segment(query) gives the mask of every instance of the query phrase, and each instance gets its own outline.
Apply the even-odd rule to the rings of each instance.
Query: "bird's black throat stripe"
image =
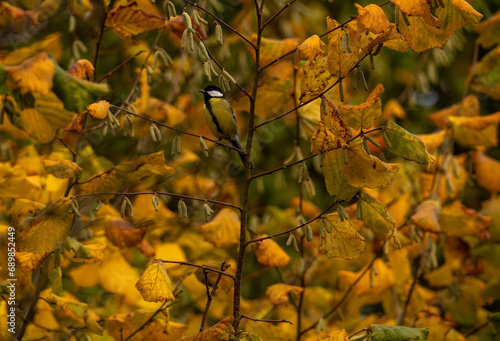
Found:
[[[212,120],[216,126],[218,132],[222,134],[220,135],[224,135],[224,132],[223,132],[217,119],[213,112],[213,109],[211,105],[209,100],[205,102],[206,107],[209,112],[212,119]]]

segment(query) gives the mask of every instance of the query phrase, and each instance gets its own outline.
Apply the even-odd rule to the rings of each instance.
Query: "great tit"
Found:
[[[245,152],[239,140],[238,128],[234,112],[230,104],[226,99],[221,89],[213,85],[209,85],[204,90],[198,90],[204,94],[204,114],[209,127],[214,136],[219,140],[229,140],[229,145],[239,149],[238,153],[244,164],[245,156]],[[254,169],[254,164],[250,161],[250,168]]]

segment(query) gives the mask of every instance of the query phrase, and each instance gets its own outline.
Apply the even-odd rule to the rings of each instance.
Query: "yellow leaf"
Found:
[[[318,341],[349,341],[349,339],[344,329],[340,329],[342,330],[337,330],[339,331],[329,333],[326,337],[319,338]]]
[[[298,44],[299,40],[296,38],[292,38],[280,40],[276,39],[262,38],[261,43],[261,52],[260,59],[261,65],[265,65],[271,62],[286,53],[296,48]],[[254,32],[250,37],[250,40],[254,43],[256,43],[257,36]],[[253,49],[251,49],[251,53],[255,60],[255,54]]]
[[[383,85],[379,83],[370,94],[365,102],[359,105],[352,106],[348,105],[339,107],[339,111],[342,119],[346,124],[356,130],[363,129],[368,129],[372,127],[375,120],[379,118],[382,114],[382,110],[381,109],[382,105],[380,97],[384,91]]]
[[[382,117],[381,118],[385,121],[391,121],[395,118],[402,119],[406,119],[406,113],[404,109],[397,99],[391,98],[393,99],[391,99],[385,103],[382,113]]]
[[[171,261],[175,261],[184,262],[188,260],[184,251],[179,243],[163,243],[159,245],[155,245],[156,257],[157,258]],[[170,274],[175,277],[181,277],[185,272],[185,267],[172,263],[164,263],[163,265]]]
[[[43,40],[33,42],[32,44],[26,47],[21,47],[7,53],[4,51],[0,51],[0,65],[14,65],[19,64],[25,60],[34,56],[41,52],[45,51],[49,51],[57,62],[61,57],[62,53],[61,32],[54,32],[44,37]],[[3,5],[7,2],[2,2]]]
[[[55,136],[55,132],[51,125],[47,121],[43,115],[36,109],[32,108],[28,108],[20,111],[20,123],[22,128],[33,138],[42,143],[47,143],[53,140]]]
[[[147,109],[145,112],[146,116],[161,122],[163,122],[173,127],[177,126],[185,120],[186,114],[175,106],[165,102],[153,97],[151,97],[148,102]]]
[[[341,40],[343,35],[348,33],[341,29],[337,29],[328,34],[328,67],[331,74],[339,74],[339,76],[346,76],[352,67],[358,62],[359,56],[359,46],[355,45],[357,40],[351,40],[351,52],[347,51],[344,53],[341,47]],[[347,30],[351,37],[355,36],[357,31],[356,26],[358,24],[350,22],[347,26]],[[339,26],[338,22],[328,17],[327,20],[328,31],[331,31]]]
[[[328,70],[327,63],[323,58],[319,57],[313,61],[308,61],[304,67],[304,76],[301,83],[301,91],[300,102],[307,102],[319,96],[328,85],[330,80],[331,76]]]
[[[172,293],[172,284],[167,272],[163,265],[163,261],[155,259],[151,265],[146,269],[136,284],[136,288],[141,294],[145,301],[150,302],[160,302],[174,300],[176,300]]]
[[[290,263],[290,258],[286,252],[272,239],[267,239],[257,243],[257,248],[255,252],[256,254],[257,260],[262,266],[271,267],[278,267],[280,268],[285,267]],[[259,235],[254,238],[266,237],[268,235]]]
[[[353,289],[352,293],[353,297],[359,298],[360,297],[367,297],[372,303],[379,302],[382,300],[384,292],[391,289],[396,282],[393,270],[389,268],[381,258],[379,258],[374,262],[373,267],[377,273],[372,276],[372,281],[370,281],[370,276],[367,274],[363,276]],[[348,271],[339,271],[340,283],[340,287],[346,287],[351,285],[358,279],[360,275],[365,269],[361,269],[356,273]]]
[[[225,208],[220,210],[210,222],[200,226],[200,231],[206,240],[218,248],[230,248],[239,243],[240,231],[240,219],[238,214],[233,209]]]
[[[310,63],[314,61],[319,56],[321,56],[326,52],[321,49],[325,44],[321,40],[319,36],[313,35],[307,39],[301,44],[297,48],[296,55],[294,59],[295,64],[298,65],[299,61],[307,58]]]
[[[49,96],[53,85],[53,79],[56,67],[55,67],[54,63],[47,53],[43,52],[25,61],[21,64],[16,66],[7,66],[3,68],[9,75],[7,82],[7,86],[12,90],[20,90],[21,94],[32,93],[38,93]]]
[[[443,143],[446,136],[446,130],[440,130],[430,134],[426,134],[416,135],[415,136],[423,142],[426,150],[435,150],[440,147]]]
[[[339,146],[335,143],[336,139],[335,135],[327,129],[323,122],[319,122],[319,123],[311,138],[311,151],[319,155],[323,153],[323,151],[328,151],[334,149]]]
[[[110,105],[107,101],[103,100],[102,99],[101,101],[91,104],[86,107],[86,109],[91,116],[98,119],[103,119],[107,117],[109,111]]]
[[[42,263],[49,255],[49,253],[37,253],[17,251],[15,256],[20,266],[21,271],[25,273],[30,272],[34,270],[39,267]]]
[[[132,44],[138,44],[131,36],[150,30],[161,29],[165,27],[166,21],[165,19],[156,15],[146,12],[142,10],[133,8],[137,5],[135,0],[127,5],[118,7],[113,9],[108,12],[106,17],[105,26],[112,29],[116,33],[123,39]]]
[[[90,254],[89,256],[84,259],[85,258],[77,258],[78,254],[71,258],[71,261],[77,263],[85,263],[89,264],[96,263],[101,263],[104,259],[104,252],[108,244],[104,243],[96,243],[94,244],[85,244],[84,246]]]
[[[460,203],[461,202],[457,200],[442,208],[439,218],[439,224],[447,236],[465,237],[466,236],[474,236],[484,240],[488,239],[489,235],[487,231],[491,224],[491,217],[486,217],[474,210],[466,207]]]
[[[14,204],[11,207],[8,213],[11,217],[11,222],[13,226],[16,226],[22,224],[24,219],[29,219],[45,208],[46,206],[45,204],[27,199],[20,198],[15,200]]]
[[[80,79],[86,79],[90,78],[93,74],[95,69],[94,68],[91,62],[85,59],[80,59],[73,66],[72,65],[68,71],[69,75],[70,74],[74,77]]]
[[[500,27],[500,10],[499,10],[493,14],[493,15],[483,22],[479,23],[474,26],[474,31],[480,35],[475,41],[480,44],[484,49],[488,49],[500,43],[500,37],[498,34],[498,30]]]
[[[411,49],[416,52],[421,52],[434,47],[442,47],[446,41],[452,37],[455,31],[469,24],[477,23],[483,16],[476,11],[465,0],[448,0],[444,2],[444,7],[439,6],[436,10],[437,20],[432,16],[426,8],[423,14],[416,16],[409,16],[408,19],[411,25],[407,25],[400,14],[399,25],[399,29],[401,33],[409,43]]]
[[[266,290],[266,296],[275,306],[283,304],[289,305],[289,293],[296,297],[303,292],[304,288],[297,286],[290,285],[282,283],[278,283],[270,286]]]
[[[73,220],[73,215],[68,215],[63,219],[68,206],[72,199],[68,198],[63,198],[52,204],[33,218],[29,225],[18,235],[18,250],[26,252],[26,251],[38,254],[46,254],[55,250],[59,245],[63,243],[67,236]]]
[[[51,174],[58,178],[63,178],[61,179],[73,177],[82,170],[77,164],[69,160],[61,160],[57,161],[49,160],[43,160],[44,164],[45,171],[49,174]]]
[[[486,116],[458,117],[449,117],[453,130],[456,141],[461,145],[467,147],[478,147],[476,146],[492,147],[498,145],[498,126],[500,119],[500,112]]]
[[[347,148],[347,153],[348,163],[343,166],[343,173],[350,185],[356,187],[367,187],[372,188],[383,187],[389,184],[398,172],[399,168],[399,164],[393,163],[386,163],[372,155],[368,155],[362,146],[361,146],[362,141],[351,143]]]
[[[371,4],[364,8],[356,3],[354,4],[358,11],[358,15],[357,17],[358,23],[363,25],[365,29],[377,34],[378,33],[382,33],[390,28],[391,24],[388,19],[382,8],[377,5]]]
[[[500,161],[494,159],[485,155],[482,151],[478,150],[474,153],[473,160],[475,166],[476,180],[480,186],[484,187],[489,191],[493,193],[500,193]]]
[[[439,201],[430,199],[428,199],[420,203],[415,212],[410,219],[410,222],[414,224],[418,227],[425,231],[436,233],[440,233],[441,231],[440,225],[438,220],[441,210],[441,205]]]
[[[229,340],[229,337],[233,336],[234,330],[232,327],[233,317],[228,317],[218,322],[218,323],[202,332],[180,340],[181,341],[202,341],[223,340]]]
[[[338,257],[350,260],[359,258],[360,254],[366,249],[365,240],[356,230],[350,219],[345,219],[341,221],[337,213],[332,213],[325,216],[324,217],[331,226],[331,232],[325,234],[325,238],[321,242],[320,250],[326,251],[328,257]]]
[[[430,12],[430,5],[427,0],[391,0],[392,3],[397,6],[400,10],[408,15],[413,16],[423,16]]]

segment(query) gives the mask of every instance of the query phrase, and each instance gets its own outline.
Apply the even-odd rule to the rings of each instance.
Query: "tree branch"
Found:
[[[226,272],[202,265],[198,265],[193,263],[180,261],[171,261],[160,259],[164,263],[169,263],[182,265],[195,267],[213,272],[215,272],[228,277],[234,280],[235,276]]]
[[[198,5],[198,4],[188,0],[182,0],[185,2],[190,4],[206,13],[211,16],[221,24],[225,26],[234,33],[240,37],[253,48],[255,49],[257,47],[251,41],[231,26],[219,18],[214,14],[202,7]]]
[[[297,0],[292,0],[283,7],[271,17],[262,25],[262,31],[268,25],[278,16],[285,10],[295,2]]]
[[[115,72],[122,68],[124,66],[131,62],[132,60],[141,54],[147,51],[143,50],[140,50],[140,51],[135,54],[135,55],[130,57],[126,60],[100,78],[96,82],[98,83],[105,79]]]
[[[354,288],[372,267],[375,261],[379,257],[376,253],[370,262],[353,283],[344,294],[334,307],[329,311],[322,316],[323,319],[325,319],[331,315],[342,305],[349,295]],[[307,328],[300,332],[300,335],[302,335],[316,327],[319,321],[319,320]],[[380,246],[379,249],[383,247],[386,242],[387,241],[383,241]]]
[[[76,198],[85,197],[107,195],[120,195],[127,196],[150,195],[164,195],[174,197],[191,200],[206,202],[210,202],[215,204],[232,208],[236,209],[241,211],[241,207],[231,204],[215,200],[196,197],[167,192],[157,191],[159,192],[101,192],[97,193],[83,194],[74,195],[71,197]]]
[[[241,315],[241,319],[242,318],[248,319],[255,322],[275,323],[288,323],[292,325],[294,324],[290,321],[284,319],[280,320],[259,319],[245,315]]]
[[[203,269],[205,275],[207,290],[207,301],[204,312],[202,318],[202,320],[200,328],[200,333],[204,330],[204,326],[205,326],[208,315],[209,309],[217,288],[218,284],[222,277],[224,271],[229,267],[230,267],[230,264],[226,264],[224,260],[221,265],[220,271],[211,292],[209,292],[207,273],[207,268]]]

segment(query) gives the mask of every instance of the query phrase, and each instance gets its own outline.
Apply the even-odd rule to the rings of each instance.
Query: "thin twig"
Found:
[[[292,325],[294,324],[290,321],[284,319],[280,320],[263,319],[259,319],[255,318],[245,315],[242,314],[241,317],[242,318],[248,319],[255,322],[275,323],[288,323]]]
[[[335,312],[336,312],[338,308],[342,305],[354,288],[361,280],[364,276],[372,267],[375,261],[378,257],[378,254],[375,255],[370,262],[354,282],[350,285],[348,289],[341,298],[332,309],[323,315],[322,318],[325,319],[327,318]],[[319,320],[307,328],[300,332],[300,336],[304,334],[310,330],[314,329],[319,322]],[[383,247],[386,241],[383,241],[379,248],[379,249]]]
[[[135,58],[146,51],[147,50],[140,50],[140,51],[135,54],[135,55],[130,57],[126,60],[100,78],[96,82],[98,83],[102,81],[121,68],[126,65],[130,62]]]
[[[247,245],[253,243],[261,241],[268,239],[271,239],[280,236],[288,234],[306,225],[311,223],[316,220],[321,218],[322,216],[323,215],[331,209],[341,201],[335,201],[335,202],[317,216],[302,224],[294,227],[285,231],[281,232],[271,236],[261,237],[262,238],[253,239],[247,242]]]
[[[123,112],[129,115],[137,117],[144,120],[166,128],[174,131],[180,134],[186,135],[194,137],[201,138],[205,140],[213,143],[217,145],[217,146],[221,146],[225,147],[229,149],[233,149],[239,152],[243,152],[245,151],[236,147],[220,142],[217,140],[208,138],[202,135],[200,135],[181,130],[177,128],[172,127],[162,122],[135,113],[114,105],[110,104],[111,107],[118,109]]]
[[[429,232],[426,248],[423,253],[418,264],[418,266],[407,296],[403,310],[397,319],[397,325],[401,325],[403,322],[410,304],[411,298],[417,283],[422,275],[423,271],[423,266],[424,262],[427,258],[430,252],[432,243],[431,235]]]
[[[183,0],[183,1],[192,5],[198,8],[206,13],[211,16],[221,24],[225,26],[229,29],[234,33],[240,37],[253,48],[255,49],[256,48],[255,44],[250,41],[250,40],[240,33],[238,31],[211,12],[200,6],[198,4],[188,0]]]
[[[317,96],[305,102],[303,102],[298,106],[282,114],[276,116],[257,125],[253,128],[255,130],[274,121],[282,118],[308,104],[316,100],[327,93],[327,92],[335,86],[342,80],[346,77],[355,69],[356,69],[365,58],[370,55],[370,53],[366,53],[363,57],[359,59],[357,63],[352,67],[350,69],[347,73],[347,74],[343,76],[339,76],[339,78],[330,86],[324,90]]]
[[[152,322],[152,321],[156,316],[158,314],[163,310],[167,308],[167,305],[169,301],[165,301],[155,312],[152,316],[145,321],[141,326],[128,336],[122,341],[127,341],[133,337],[136,334],[143,329],[150,323]]]
[[[234,280],[234,275],[230,274],[220,270],[205,266],[206,265],[200,265],[188,262],[180,261],[170,261],[161,259],[162,262],[165,263],[177,264],[182,265],[196,267],[201,269],[205,269],[209,271],[218,273],[228,277]]]
[[[276,168],[271,170],[260,173],[252,176],[251,180],[270,174],[272,174],[278,171],[292,166],[298,164],[322,154],[313,154],[304,158],[290,163]],[[362,134],[367,134],[376,131],[384,129],[384,127],[379,127],[366,131],[358,133],[358,134],[350,139],[347,143],[351,142],[356,139],[360,137]],[[322,152],[324,153],[331,151],[342,148],[340,147],[336,147]]]
[[[95,82],[97,75],[97,64],[100,46],[104,32],[105,28],[105,24],[107,17],[107,13],[104,6],[103,7],[104,17],[102,21],[99,35],[98,39],[96,43],[96,49],[94,57],[94,64],[93,62],[94,70],[94,74],[93,78]]]
[[[196,197],[167,192],[157,191],[159,192],[104,192],[85,194],[80,194],[72,196],[72,197],[76,198],[94,196],[109,195],[113,195],[117,196],[120,195],[127,196],[150,195],[164,195],[174,197],[191,200],[206,202],[210,202],[215,204],[232,208],[236,209],[241,211],[241,207],[231,204],[215,200]]]
[[[229,267],[230,267],[230,264],[225,265],[227,264],[223,260],[220,270],[221,271],[218,275],[211,292],[209,292],[208,287],[208,283],[207,268],[203,269],[205,276],[206,283],[207,289],[207,301],[204,312],[202,318],[201,326],[199,331],[202,332],[204,329],[208,315],[209,309],[217,288],[218,284],[222,277],[224,271]]]
[[[271,17],[262,25],[262,29],[263,29],[268,25],[278,16],[285,10],[295,2],[297,0],[292,0],[283,7]]]
[[[210,59],[221,69],[221,71],[222,73],[225,69],[215,58],[210,52],[209,48],[204,41],[201,36],[196,30],[195,32],[198,37],[200,41],[205,47]],[[234,84],[249,98],[253,97],[242,87],[242,86],[237,83],[232,83]]]

